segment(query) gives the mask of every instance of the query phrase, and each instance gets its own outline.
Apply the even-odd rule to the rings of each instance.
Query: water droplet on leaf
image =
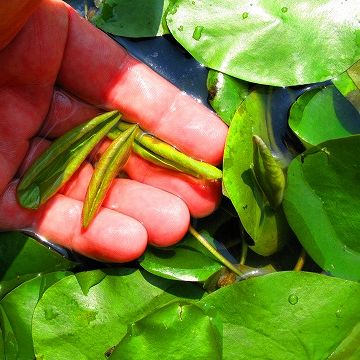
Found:
[[[193,39],[197,41],[200,40],[201,36],[202,36],[202,32],[204,28],[203,26],[196,26],[194,30],[193,35],[192,34]]]
[[[288,302],[292,305],[293,305],[297,304],[298,300],[298,296],[297,296],[294,294],[290,294],[288,298]]]
[[[288,11],[288,8],[286,7],[282,7],[281,10],[284,14],[285,13]]]
[[[339,318],[341,317],[341,309],[338,309],[335,313],[336,317]]]

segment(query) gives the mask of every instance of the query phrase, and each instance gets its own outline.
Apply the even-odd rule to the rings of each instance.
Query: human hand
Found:
[[[130,56],[114,41],[79,16],[71,7],[59,0],[15,0],[0,5],[0,12],[8,16],[0,21],[0,128],[0,229],[9,230],[29,228],[58,244],[98,260],[123,262],[133,260],[141,255],[148,243],[163,246],[174,244],[182,238],[188,229],[190,216],[200,217],[210,214],[217,206],[221,195],[221,182],[208,182],[153,165],[133,154],[124,168],[130,179],[116,179],[100,211],[87,230],[81,228],[82,201],[93,170],[90,163],[85,164],[61,191],[37,211],[22,209],[16,201],[15,192],[18,178],[31,161],[45,149],[51,140],[105,110],[118,109],[127,120],[139,123],[142,128],[177,147],[181,151],[195,158],[214,164],[221,163],[227,128],[213,113],[186,95],[148,68]]]

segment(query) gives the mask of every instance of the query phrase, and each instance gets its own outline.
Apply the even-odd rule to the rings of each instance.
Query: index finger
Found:
[[[211,163],[216,164],[221,163],[227,130],[227,126],[212,112],[181,91],[143,64],[129,55],[126,51],[110,38],[78,15],[73,9],[69,7],[69,32],[62,65],[58,79],[61,86],[86,101],[101,107],[119,110],[127,119],[138,123],[149,132],[175,146],[180,150],[196,158]]]

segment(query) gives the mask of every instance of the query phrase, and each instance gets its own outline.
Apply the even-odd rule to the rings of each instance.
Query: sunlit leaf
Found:
[[[337,353],[334,359],[357,359],[359,354],[360,328],[360,287],[358,283],[311,273],[301,272],[279,272],[246,280],[221,289],[209,295],[198,303],[206,310],[211,309],[213,314],[217,316],[223,324],[223,353],[221,358],[225,360],[274,359],[294,360],[305,359],[317,360],[330,359]]]
[[[102,203],[115,177],[117,177],[130,156],[132,147],[134,141],[137,125],[132,125],[132,126],[115,139],[102,155],[100,159],[97,163],[89,184],[87,190],[84,202],[83,210],[82,214],[83,226],[85,228],[89,225],[101,206]]]
[[[249,84],[245,82],[220,72],[211,69],[208,74],[207,82],[207,86],[209,93],[209,103],[224,122],[229,125],[236,111],[241,103],[249,93]]]
[[[168,26],[175,39],[189,51],[196,60],[208,67],[249,82],[279,86],[286,86],[313,83],[333,78],[345,71],[360,58],[360,3],[356,0],[299,0],[280,1],[276,0],[237,1],[227,0],[179,0],[170,5],[167,20]]]
[[[77,170],[95,146],[118,121],[120,117],[117,111],[113,111],[98,116],[86,123],[78,126],[63,135],[53,142],[51,146],[39,157],[35,161],[25,173],[20,182],[17,188],[17,198],[20,204],[26,208],[36,209],[54,195],[61,187]]]
[[[159,309],[136,323],[131,325],[127,334],[115,349],[110,359],[114,360],[118,359],[141,360],[156,359],[160,354],[165,359],[179,360],[188,359],[199,359],[217,360],[222,358],[222,341],[221,326],[217,327],[214,318],[206,315],[205,311],[193,304],[184,304],[175,302]]]
[[[200,288],[190,284],[181,283],[156,277],[150,274],[133,269],[120,269],[96,270],[81,276],[70,276],[57,283],[46,291],[36,307],[33,318],[33,328],[32,332],[36,357],[44,360],[65,359],[104,359],[106,353],[112,349],[123,337],[126,333],[129,325],[148,315],[152,311],[177,299],[184,297],[188,299],[200,299],[204,293]]]

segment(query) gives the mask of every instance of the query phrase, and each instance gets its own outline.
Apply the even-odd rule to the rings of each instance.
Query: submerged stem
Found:
[[[209,252],[218,260],[225,266],[239,276],[241,276],[242,272],[238,269],[231,263],[213,247],[207,240],[190,225],[189,230],[190,234],[192,234]]]
[[[306,259],[306,253],[303,247],[302,250],[296,264],[294,268],[294,271],[301,271],[305,263]]]

